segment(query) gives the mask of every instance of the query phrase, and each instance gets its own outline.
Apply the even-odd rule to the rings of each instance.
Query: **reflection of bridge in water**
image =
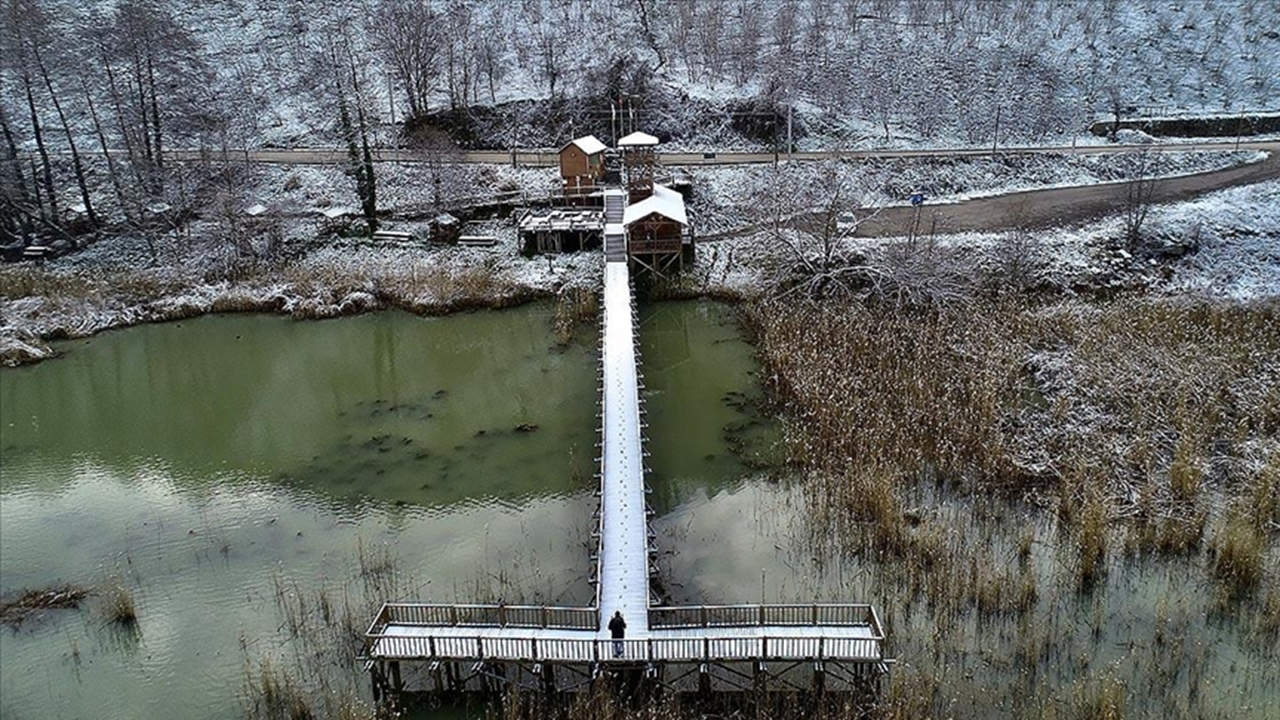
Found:
[[[556,693],[585,689],[601,678],[613,679],[639,691],[876,692],[888,666],[883,656],[884,631],[872,606],[857,604],[662,606],[652,588],[655,552],[644,475],[643,428],[634,302],[625,257],[606,262],[601,364],[601,457],[594,606],[587,608],[487,605],[384,604],[367,631],[363,654],[377,698],[408,692],[505,691],[509,688]],[[615,647],[606,626],[615,611],[627,622],[626,640]]]

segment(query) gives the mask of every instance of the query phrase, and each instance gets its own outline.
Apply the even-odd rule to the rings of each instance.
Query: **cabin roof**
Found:
[[[687,227],[688,223],[683,196],[679,192],[658,184],[653,185],[653,195],[641,201],[627,207],[624,212],[623,225],[628,226],[641,219],[655,213]]]
[[[605,144],[593,135],[588,135],[573,140],[561,148],[561,152],[571,146],[576,146],[583,152],[588,155],[593,155],[604,151],[606,148]]]
[[[630,147],[655,146],[659,144],[659,140],[654,136],[638,131],[630,134],[620,139],[617,143],[619,147]]]

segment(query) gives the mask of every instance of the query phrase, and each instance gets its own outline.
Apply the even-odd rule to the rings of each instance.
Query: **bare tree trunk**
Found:
[[[118,204],[128,220],[129,212],[126,204],[125,198],[114,159],[111,154],[96,108],[86,82],[81,76],[81,89],[86,102],[100,147],[107,166],[108,174]]]
[[[361,205],[362,213],[371,232],[375,232],[378,227],[376,193],[376,175],[369,142],[366,117],[362,106],[356,59],[347,46],[345,62],[339,58],[337,48],[332,50],[331,59],[339,108],[339,120],[356,183],[357,195]],[[348,71],[351,93],[348,99],[348,81],[344,77]],[[355,118],[352,117],[351,105],[355,106]]]
[[[1122,200],[1123,215],[1122,219],[1125,235],[1125,249],[1132,254],[1136,253],[1141,244],[1143,228],[1152,203],[1156,182],[1152,175],[1151,159],[1146,151],[1142,151],[1139,156],[1133,177],[1124,186],[1124,194]]]
[[[150,134],[147,116],[147,100],[146,91],[141,70],[141,62],[135,49],[133,61],[133,77],[137,98],[137,107],[141,116],[138,126],[141,131],[141,143],[143,147],[147,170],[149,186],[152,179],[154,164]]]
[[[50,162],[33,96],[31,80],[29,74],[24,70],[21,74],[33,129],[34,136],[43,167],[43,178],[50,211],[49,215],[54,222],[58,222],[58,211]]]
[[[23,246],[30,244],[33,227],[31,216],[32,199],[28,190],[17,148],[7,116],[2,106],[0,108],[0,130],[3,134],[6,142],[7,157],[6,161],[11,165],[14,175],[14,181],[17,187],[19,205],[10,200],[10,204],[14,205],[13,219],[21,235]]]
[[[151,120],[153,124],[155,148],[155,160],[157,169],[162,172],[164,168],[163,163],[163,154],[161,120],[159,112],[153,63],[152,57],[149,53],[146,58],[147,75],[150,94],[150,102]]]
[[[50,79],[47,68],[37,48],[34,55],[43,80],[67,139],[72,159],[73,171],[87,215],[95,235],[99,234],[100,224],[98,218],[94,210],[79,152],[65,114]]]
[[[140,168],[141,163],[138,155],[137,144],[124,119],[123,104],[114,72],[103,50],[102,63],[107,75],[110,93],[117,122],[129,159],[130,168],[138,187],[144,186]]]

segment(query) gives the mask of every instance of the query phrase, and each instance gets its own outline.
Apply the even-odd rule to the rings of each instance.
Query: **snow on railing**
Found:
[[[546,662],[704,662],[758,660],[765,661],[812,660],[876,662],[882,660],[881,640],[876,638],[771,635],[756,637],[752,636],[707,634],[694,637],[654,637],[616,641],[597,638],[550,638],[544,637],[476,634],[471,636],[428,636],[378,635],[370,637],[368,657],[382,659],[411,658],[441,660],[488,660]]]

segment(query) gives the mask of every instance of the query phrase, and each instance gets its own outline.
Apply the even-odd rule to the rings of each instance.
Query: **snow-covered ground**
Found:
[[[858,201],[867,206],[906,205],[912,193],[923,192],[930,204],[1033,189],[1109,182],[1133,177],[1141,164],[1147,177],[1167,177],[1214,170],[1264,160],[1267,153],[1256,151],[1205,153],[1167,151],[1147,154],[1063,155],[1028,154],[992,157],[916,158],[851,162],[795,162],[776,165],[728,166],[688,169],[695,191],[690,207],[697,220],[699,235],[706,237],[733,230],[758,221],[757,205],[742,202],[743,198],[777,195],[779,188],[802,188],[839,181],[849,188],[868,188]]]
[[[110,328],[212,312],[241,311],[282,312],[303,318],[332,316],[391,306],[427,313],[506,304],[552,295],[567,288],[599,287],[603,258],[594,252],[523,259],[508,220],[491,220],[500,243],[490,249],[317,236],[318,221],[305,213],[279,216],[280,230],[274,248],[255,237],[247,246],[226,240],[227,220],[216,218],[193,221],[181,235],[114,237],[37,267],[25,262],[0,269],[0,354],[9,364],[47,357],[50,339],[82,336]],[[1029,276],[1025,285],[1065,293],[1112,288],[1243,301],[1276,298],[1280,291],[1280,180],[1213,193],[1195,201],[1152,208],[1144,232],[1156,252],[1134,256],[1116,246],[1122,224],[1114,218],[1072,229],[940,236],[912,252],[937,255],[938,265],[973,286],[1002,283],[1014,264]],[[791,247],[766,231],[702,244],[683,285],[688,292],[751,297],[767,292],[796,257]],[[820,163],[697,173],[697,209],[705,216],[753,205],[773,172],[790,173],[799,185]],[[248,194],[279,184],[280,207],[318,208],[341,200],[347,178],[327,168],[270,168],[260,171]],[[1004,187],[1085,178],[1099,179],[1118,171],[1099,159],[1074,158],[1068,163],[1053,158],[1031,160],[1030,172],[1010,170]],[[902,238],[844,240],[839,252],[890,276],[903,254]],[[920,163],[918,172],[959,188],[970,182],[1000,183],[997,170],[984,161],[942,164]],[[547,171],[471,168],[500,186],[547,183]],[[1189,171],[1216,164],[1251,160],[1251,154],[1226,154],[1198,160],[1165,153],[1166,171]],[[412,203],[417,195],[406,181],[401,201],[388,181],[390,202]],[[856,165],[832,163],[840,171],[866,172]],[[813,242],[799,235],[789,238],[796,248]],[[895,178],[911,173],[895,166]]]
[[[443,64],[433,83],[432,109],[449,107],[448,88],[463,83],[466,103],[489,108],[519,101],[539,100],[538,119],[514,117],[484,132],[524,146],[556,146],[566,138],[546,136],[553,86],[565,121],[606,138],[617,118],[607,104],[622,97],[625,121],[675,140],[673,147],[739,149],[778,145],[786,135],[783,118],[790,107],[799,148],[1008,145],[1059,140],[1070,143],[1089,123],[1118,111],[1126,118],[1274,111],[1280,73],[1280,14],[1274,4],[1249,0],[978,3],[887,2],[835,4],[825,0],[766,3],[714,0],[640,4],[627,0],[528,0],[524,2],[437,3],[440,54],[454,58],[452,80]],[[187,101],[226,117],[226,135],[205,140],[252,147],[333,144],[337,117],[318,69],[336,38],[349,45],[364,76],[362,92],[374,123],[403,122],[408,108],[378,32],[385,4],[361,0],[316,3],[234,0],[214,3],[170,0],[156,4],[192,42],[181,53],[208,77]],[[42,0],[59,47],[86,56],[65,79],[66,103],[79,104],[74,76],[100,81],[92,53],[70,43],[82,27],[110,31],[115,1]],[[184,127],[175,101],[171,143],[195,143],[197,130]],[[72,106],[73,121],[92,142],[85,109]],[[0,94],[14,118],[22,118],[19,93]],[[50,128],[57,123],[51,108],[43,107]],[[61,144],[59,133],[48,133],[47,143]],[[19,124],[19,143],[31,140]]]
[[[1152,207],[1144,234],[1153,240],[1188,249],[1181,257],[1161,260],[1133,256],[1115,245],[1123,233],[1121,219],[1112,218],[1075,228],[1054,229],[1025,233],[966,233],[941,236],[916,251],[941,253],[976,284],[984,278],[997,283],[1008,273],[1012,250],[1020,254],[1019,261],[1031,275],[1028,285],[1054,288],[1067,292],[1088,288],[1142,288],[1162,295],[1191,295],[1243,302],[1280,299],[1280,180],[1217,192],[1193,201]],[[778,269],[796,262],[796,250],[766,231],[702,244],[689,279],[689,291],[720,295],[760,296],[776,282]],[[894,254],[908,241],[902,238],[849,238],[838,249],[847,256],[862,258],[869,267],[892,267]],[[804,242],[793,242],[793,246],[805,250]]]

